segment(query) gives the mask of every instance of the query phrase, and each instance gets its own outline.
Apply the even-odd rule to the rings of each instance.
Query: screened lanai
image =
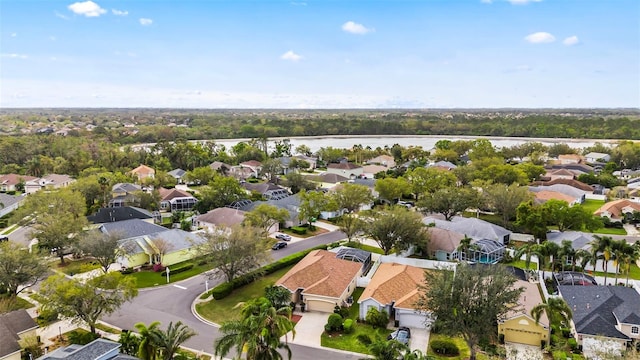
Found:
[[[371,265],[371,253],[367,251],[359,249],[344,247],[340,248],[336,254],[336,258],[350,261],[359,262],[363,264],[363,274],[366,273]]]
[[[456,254],[458,259],[462,261],[467,261],[488,264],[494,264],[499,262],[503,257],[505,252],[506,246],[503,244],[494,240],[486,239],[482,239],[472,242],[466,251],[460,248]]]

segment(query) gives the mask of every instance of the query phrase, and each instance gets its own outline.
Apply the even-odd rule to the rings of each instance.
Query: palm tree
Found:
[[[549,241],[537,245],[534,251],[540,255],[539,258],[543,272],[543,280],[545,275],[545,268],[549,265],[551,265],[551,271],[553,271],[553,263],[554,263],[559,251],[559,247],[556,243]]]
[[[158,350],[160,350],[162,360],[171,360],[180,347],[180,345],[196,334],[192,329],[178,321],[175,325],[171,322],[166,331],[158,330],[152,332],[151,337]]]
[[[625,248],[622,261],[623,261],[625,272],[626,270],[626,287],[629,283],[629,279],[631,264],[636,263],[640,258],[640,241],[636,241],[634,244],[629,246]]]
[[[514,256],[515,260],[519,260],[523,256],[521,255],[526,255],[525,260],[525,267],[528,271],[531,262],[531,258],[533,254],[537,254],[535,253],[537,243],[533,241],[528,241],[526,244],[519,249],[518,250]]]
[[[607,282],[607,273],[608,263],[612,256],[612,247],[613,239],[609,236],[603,236],[595,235],[593,240],[590,243],[592,250],[592,254],[596,256],[596,259],[599,258],[603,259],[604,283],[606,286]],[[599,255],[600,252],[603,255]],[[595,272],[595,266],[594,269]]]
[[[561,245],[559,251],[559,256],[560,254],[562,264],[561,265],[562,271],[564,272],[565,265],[568,261],[570,257],[573,271],[575,271],[576,257],[576,251],[573,247],[573,243],[568,240],[562,240]]]
[[[265,298],[259,298],[244,305],[241,314],[241,320],[235,320],[224,322],[219,330],[224,335],[214,342],[215,356],[226,356],[234,347],[238,355],[246,351],[246,360],[280,360],[284,357],[279,353],[277,349],[285,349],[290,360],[291,358],[291,351],[286,340],[283,342],[279,339],[290,331],[295,335],[291,318],[291,308],[287,306],[277,309]]]
[[[580,249],[576,251],[575,257],[580,259],[579,263],[582,269],[582,273],[584,274],[586,265],[591,261],[591,253],[584,249]]]
[[[141,339],[138,350],[137,357],[143,360],[155,360],[158,355],[158,348],[154,341],[154,333],[158,331],[158,329],[160,322],[156,321],[151,323],[147,326],[143,323],[136,323],[134,326],[138,331],[140,335]]]
[[[422,351],[418,350],[414,350],[406,353],[402,359],[405,360],[436,360],[436,357],[431,355],[424,354]]]
[[[621,239],[612,242],[612,250],[614,262],[615,270],[615,284],[619,283],[618,282],[618,277],[620,269],[620,264],[624,257],[627,252],[629,252],[626,248],[632,246],[627,243],[625,239]]]
[[[572,317],[572,313],[571,309],[568,305],[562,298],[550,297],[547,302],[535,306],[531,311],[531,315],[535,320],[537,324],[542,316],[542,313],[546,311],[548,317],[551,324],[556,324],[563,323],[568,324]]]
[[[406,345],[394,340],[388,341],[379,339],[370,345],[369,344],[369,349],[373,356],[375,360],[396,360],[402,357],[404,353],[409,351],[409,347]]]
[[[465,234],[463,239],[460,240],[460,243],[456,250],[457,250],[459,254],[458,257],[459,260],[468,260],[469,254],[469,252],[471,245],[472,238],[469,237]]]

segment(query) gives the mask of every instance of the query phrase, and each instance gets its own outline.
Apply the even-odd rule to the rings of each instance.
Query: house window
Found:
[[[632,326],[631,331],[632,334],[639,334],[639,327],[637,326]]]

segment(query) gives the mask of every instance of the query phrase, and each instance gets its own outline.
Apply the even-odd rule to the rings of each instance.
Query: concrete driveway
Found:
[[[426,354],[429,341],[430,330],[422,328],[410,328],[411,332],[411,337],[410,346],[411,350],[419,350]]]
[[[292,341],[292,337],[291,333],[286,334],[288,342],[300,345],[314,347],[321,347],[321,336],[324,330],[324,325],[328,322],[329,313],[311,312],[300,313],[296,311],[296,315],[300,315],[302,316],[295,327],[296,334],[294,339]]]
[[[542,351],[540,347],[528,345],[513,343],[505,343],[507,358],[509,360],[543,360],[543,356]]]

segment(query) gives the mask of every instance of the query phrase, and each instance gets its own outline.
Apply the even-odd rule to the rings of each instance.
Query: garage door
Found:
[[[309,300],[309,299],[306,301],[307,305],[307,310],[310,311],[325,312],[332,313],[334,309],[335,305],[335,302],[330,302],[315,300]]]
[[[412,313],[400,313],[396,312],[396,317],[399,322],[399,326],[403,326],[415,328],[425,328],[425,316],[420,314]]]
[[[524,344],[536,346],[541,346],[541,335],[537,333],[527,331],[511,329],[505,329],[504,332],[505,338],[505,342],[511,342]]]

